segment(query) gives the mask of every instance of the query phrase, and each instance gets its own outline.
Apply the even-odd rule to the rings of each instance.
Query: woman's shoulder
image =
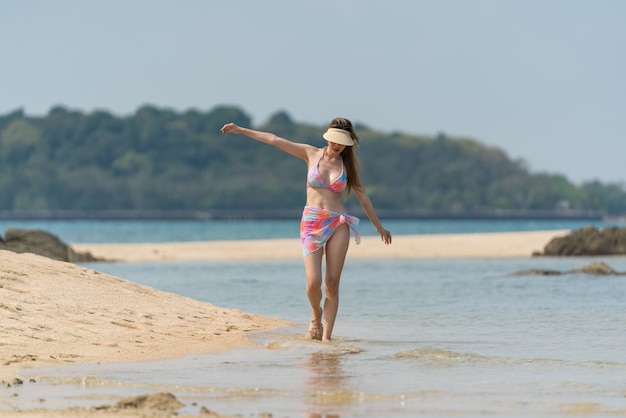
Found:
[[[324,149],[325,148],[314,147],[316,146],[311,145],[307,145],[305,149],[309,161],[319,159],[323,153]]]

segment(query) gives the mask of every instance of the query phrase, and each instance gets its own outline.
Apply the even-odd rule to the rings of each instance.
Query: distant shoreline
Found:
[[[301,208],[297,209],[271,210],[221,210],[207,211],[185,210],[97,210],[93,211],[73,210],[32,210],[16,211],[0,210],[0,220],[10,221],[65,220],[70,221],[91,220],[95,221],[104,220],[145,220],[152,221],[199,220],[203,221],[218,220],[289,220],[298,219],[301,215]],[[587,211],[538,211],[516,210],[492,210],[457,212],[414,212],[399,210],[377,210],[379,217],[384,219],[403,220],[570,220],[579,220],[598,221],[612,219],[600,213]],[[348,212],[360,217],[366,216],[359,210],[348,208]]]
[[[567,229],[546,231],[500,232],[486,233],[402,235],[394,236],[392,245],[383,245],[378,236],[367,236],[362,238],[361,245],[357,245],[351,240],[348,258],[361,259],[437,258],[494,257],[531,257],[536,253],[540,253],[553,238],[568,234]],[[74,250],[80,252],[89,252],[99,259],[121,262],[138,262],[212,260],[256,260],[303,259],[299,239],[269,239],[230,241],[210,241],[155,243],[114,243],[92,244],[88,243],[72,244]]]

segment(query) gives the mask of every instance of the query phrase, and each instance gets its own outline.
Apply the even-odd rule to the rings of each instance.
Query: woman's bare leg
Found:
[[[339,299],[339,284],[348,248],[349,247],[350,233],[348,226],[344,224],[339,226],[328,241],[326,247],[326,260],[325,291],[326,297],[324,305],[324,320],[323,335],[322,340],[330,341],[338,309]]]
[[[322,298],[322,291],[321,287],[322,283],[322,263],[323,249],[320,249],[308,255],[304,258],[304,263],[307,282],[306,285],[306,293],[312,309],[311,320],[313,326],[320,326],[322,319],[320,316],[320,306]]]

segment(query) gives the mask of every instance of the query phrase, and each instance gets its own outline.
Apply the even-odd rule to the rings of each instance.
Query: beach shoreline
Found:
[[[256,345],[247,337],[253,333],[291,325],[282,319],[262,317],[234,309],[226,309],[171,293],[161,291],[93,270],[88,263],[80,265],[56,261],[41,256],[0,251],[0,309],[4,316],[4,326],[0,330],[0,380],[5,394],[9,393],[20,370],[73,364],[135,362],[181,358],[187,355],[211,354]],[[391,245],[385,246],[378,237],[364,236],[361,245],[351,244],[348,259],[372,259],[494,257],[529,257],[538,252],[554,237],[565,235],[569,230],[545,231],[395,236]],[[123,262],[160,262],[187,260],[219,260],[302,259],[301,249],[297,239],[268,239],[263,240],[163,243],[116,244],[76,244],[71,246],[78,251],[89,251],[96,257]],[[3,416],[104,416],[101,411],[63,409],[19,410],[19,399],[4,396],[0,406]],[[109,412],[105,415],[126,416],[142,416],[145,411]]]
[[[2,295],[1,309],[12,323],[5,328],[0,345],[0,356],[4,364],[0,371],[0,380],[10,381],[18,368],[74,362],[103,362],[169,358],[190,354],[203,354],[246,345],[245,331],[232,332],[236,329],[265,329],[285,325],[283,321],[273,318],[262,318],[235,310],[223,309],[206,303],[159,291],[92,270],[87,262],[82,266],[52,260],[31,254],[18,254],[0,250],[0,291]],[[351,244],[348,259],[500,257],[530,257],[545,246],[551,239],[569,232],[565,230],[457,234],[396,235],[389,246],[382,244],[379,237],[365,236],[360,245]],[[257,240],[157,243],[73,244],[76,251],[88,251],[97,257],[120,262],[154,262],[158,261],[302,259],[301,247],[297,239],[265,239]],[[185,348],[176,353],[166,350],[168,340],[146,352],[147,347],[121,347],[118,340],[129,331],[138,332],[144,328],[161,329],[173,325],[168,310],[180,309],[181,303],[189,310],[197,309],[213,319],[214,328],[228,329],[216,343],[208,344],[202,339],[192,338]],[[108,333],[111,341],[99,343],[93,341],[80,345],[80,339],[89,336],[93,316],[107,323],[97,336]],[[54,330],[62,322],[57,317],[69,322],[77,333],[76,324],[80,324],[81,335],[59,338],[67,329]],[[183,325],[198,332],[204,328],[200,320]],[[70,341],[76,353],[62,353],[62,348]],[[157,315],[141,314],[160,305]],[[234,319],[245,324],[228,328]],[[121,291],[127,294],[127,300],[117,297]],[[151,325],[138,326],[143,315],[143,321]],[[79,300],[75,294],[79,289],[82,293]],[[102,300],[110,301],[111,305],[102,305]],[[145,306],[147,295],[150,302]],[[217,316],[221,322],[215,322]]]
[[[161,291],[73,264],[53,260],[32,254],[19,254],[0,250],[0,310],[3,316],[3,326],[0,330],[0,380],[11,383],[18,370],[25,368],[81,363],[130,362],[176,358],[193,354],[208,354],[254,345],[247,336],[250,332],[268,330],[287,325],[286,321],[247,313],[236,309],[226,309],[175,294]]]
[[[364,236],[360,245],[356,245],[352,239],[347,259],[406,258],[454,258],[477,257],[529,257],[536,253],[540,253],[552,238],[568,234],[569,230],[549,230],[543,231],[501,232],[485,233],[411,235],[397,235],[393,237],[393,243],[388,246],[382,244],[377,236]],[[204,260],[251,260],[274,259],[298,259],[303,257],[298,239],[277,239],[151,243],[79,244],[71,244],[76,252],[89,252],[96,257],[106,260],[128,262],[181,261]]]

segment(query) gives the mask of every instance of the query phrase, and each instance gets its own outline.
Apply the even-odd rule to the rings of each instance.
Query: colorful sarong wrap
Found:
[[[336,229],[343,224],[347,224],[354,233],[356,244],[360,244],[361,237],[355,227],[361,221],[356,217],[349,215],[345,212],[342,214],[311,206],[305,206],[303,211],[300,228],[300,237],[303,249],[303,255],[304,257],[324,247]]]

